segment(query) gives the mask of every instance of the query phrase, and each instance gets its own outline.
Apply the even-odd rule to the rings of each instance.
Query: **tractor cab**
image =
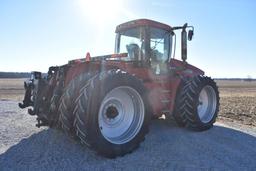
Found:
[[[137,20],[128,22],[117,26],[116,31],[116,36],[115,53],[127,53],[129,57],[121,59],[127,61],[133,61],[142,65],[143,66],[151,67],[155,74],[167,73],[167,63],[170,61],[172,49],[172,30],[170,26],[157,22],[144,19],[140,19],[142,20]]]
[[[170,27],[170,26],[156,21],[145,19],[137,19],[139,20],[130,21],[117,26],[116,30],[116,34],[115,53],[118,54],[126,53],[129,55],[125,58],[120,59],[126,61],[133,61],[137,64],[140,64],[139,67],[147,67],[151,68],[153,72],[157,75],[170,73],[168,65],[171,61],[172,50],[175,52],[176,39],[174,31],[180,29],[181,29],[181,56],[182,60],[186,65],[187,55],[187,40],[191,41],[194,33],[194,26],[188,26],[187,23],[182,26]],[[186,28],[191,28],[187,34]]]

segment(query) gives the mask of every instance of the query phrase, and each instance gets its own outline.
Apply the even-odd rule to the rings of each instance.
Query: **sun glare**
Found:
[[[81,8],[82,12],[88,20],[89,20],[99,26],[103,25],[110,22],[116,19],[122,10],[123,9],[123,5],[121,0],[79,0],[79,7]]]

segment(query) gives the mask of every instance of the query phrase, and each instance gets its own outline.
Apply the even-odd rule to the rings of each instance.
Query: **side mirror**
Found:
[[[189,30],[188,35],[188,40],[191,41],[193,37],[194,33],[194,31],[193,30]]]

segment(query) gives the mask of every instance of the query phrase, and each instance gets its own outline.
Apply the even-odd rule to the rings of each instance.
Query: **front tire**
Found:
[[[189,80],[183,88],[180,95],[180,99],[178,105],[178,109],[184,124],[187,128],[198,131],[203,131],[208,129],[212,127],[216,120],[218,114],[219,108],[219,94],[217,86],[213,79],[209,77],[203,76],[195,76]]]
[[[106,157],[113,158],[117,156],[122,156],[131,152],[138,147],[141,142],[143,141],[145,136],[148,131],[149,122],[151,118],[148,105],[146,90],[142,82],[134,76],[119,70],[112,70],[100,73],[95,77],[88,81],[84,89],[77,100],[76,122],[76,132],[82,143],[86,144],[91,148],[95,150],[100,154]]]
[[[172,113],[172,115],[176,123],[179,127],[185,127],[186,124],[180,113],[181,111],[179,109],[181,101],[182,92],[184,87],[187,85],[187,81],[186,79],[182,79],[180,83],[179,87],[176,94],[175,103],[174,109]],[[167,115],[167,119],[171,118],[171,116]]]

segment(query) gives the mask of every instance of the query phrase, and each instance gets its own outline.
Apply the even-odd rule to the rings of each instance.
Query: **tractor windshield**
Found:
[[[141,60],[143,51],[143,46],[145,30],[143,27],[140,27],[136,28],[130,29],[124,32],[120,33],[117,34],[116,47],[116,52],[114,53],[128,53],[128,57],[126,58],[124,58],[124,60],[129,61],[134,61]]]
[[[130,61],[142,61],[140,60],[155,62],[160,63],[164,63],[168,61],[171,51],[171,45],[172,39],[169,32],[166,31],[161,29],[150,27],[137,27],[128,30],[121,33],[117,33],[116,42],[116,46],[115,53],[128,53],[128,57],[127,58],[123,58],[123,60]]]

